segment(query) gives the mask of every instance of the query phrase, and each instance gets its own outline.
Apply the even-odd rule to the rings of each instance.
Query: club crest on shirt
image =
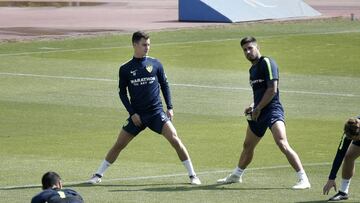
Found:
[[[150,64],[146,65],[146,69],[150,74],[152,72],[153,68],[154,67]]]

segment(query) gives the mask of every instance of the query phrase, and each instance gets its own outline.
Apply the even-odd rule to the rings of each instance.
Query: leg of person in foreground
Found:
[[[112,163],[114,163],[122,150],[127,146],[134,137],[134,136],[123,129],[122,129],[115,143],[109,151],[106,156],[102,163],[100,165],[97,171],[87,182],[93,184],[100,183],[101,179],[108,167],[110,167]]]
[[[251,162],[253,158],[255,148],[261,139],[261,137],[256,136],[251,130],[249,126],[248,125],[245,140],[243,144],[243,150],[240,156],[239,160],[238,165],[231,174],[226,177],[222,179],[217,180],[217,183],[224,184],[226,184],[242,182],[242,175],[243,175],[246,168]]]
[[[190,179],[190,183],[193,185],[200,185],[201,183],[200,179],[197,177],[192,164],[190,157],[186,148],[180,139],[177,135],[176,129],[170,121],[169,121],[164,124],[162,131],[162,134],[169,142],[176,151],[180,160],[181,160],[188,172],[189,177]]]
[[[343,164],[342,173],[342,179],[340,187],[338,193],[329,199],[329,201],[339,201],[348,199],[349,188],[351,179],[353,176],[355,172],[355,161],[360,155],[360,147],[356,145],[352,144],[351,144],[345,156]]]
[[[287,140],[285,124],[281,121],[277,121],[272,125],[271,130],[274,139],[277,145],[281,151],[286,157],[291,166],[293,167],[297,174],[298,180],[298,182],[291,188],[294,189],[306,189],[311,187],[310,183],[301,163],[300,159],[296,152],[292,149]]]

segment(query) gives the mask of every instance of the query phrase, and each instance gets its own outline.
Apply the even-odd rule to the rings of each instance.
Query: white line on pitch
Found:
[[[54,53],[67,52],[88,51],[95,50],[105,50],[112,49],[129,48],[133,46],[127,45],[122,45],[124,46],[103,47],[80,48],[78,49],[63,49],[63,51],[60,47],[58,50],[40,51],[25,52],[17,53],[4,53],[0,54],[0,57],[5,56],[17,56],[21,55],[40,54]],[[269,38],[285,36],[298,36],[317,35],[332,34],[351,33],[355,33],[360,32],[360,30],[350,30],[346,31],[336,31],[332,32],[308,33],[296,33],[282,34],[276,35],[260,36],[257,38]],[[228,41],[239,40],[239,38],[229,38],[225,39],[221,39],[205,40],[178,42],[170,42],[160,43],[152,45],[153,46],[163,46],[172,45],[187,44],[200,43],[219,42]]]
[[[44,75],[34,74],[16,73],[0,72],[0,75],[16,76],[27,77],[52,78],[59,79],[80,80],[95,81],[116,82],[118,81],[113,79],[99,78],[80,77],[64,76],[60,76]],[[170,86],[187,87],[201,88],[208,89],[213,89],[234,90],[243,90],[248,91],[252,90],[250,88],[238,87],[215,86],[206,85],[188,84],[178,84],[174,83],[169,85],[172,85]],[[313,92],[307,91],[287,90],[283,90],[280,92],[288,93],[305,94],[316,95],[331,96],[352,97],[360,97],[360,95],[350,94],[335,93],[325,92]]]
[[[81,77],[63,76],[56,76],[48,75],[32,74],[20,73],[16,73],[0,72],[0,75],[16,76],[27,77],[31,77],[48,78],[61,79],[78,80],[98,81],[114,82],[118,80],[116,80],[103,78],[97,78]]]
[[[187,173],[180,173],[176,174],[168,174],[162,175],[148,176],[132,177],[122,178],[106,179],[101,182],[129,181],[130,180],[142,180],[157,179],[161,178],[161,179],[173,177],[187,176]],[[39,184],[27,184],[29,185],[8,186],[0,187],[0,190],[6,190],[17,189],[26,188],[37,187],[41,187],[41,185]],[[279,165],[277,166],[262,167],[252,168],[248,168],[247,171],[252,171],[265,170],[274,169],[291,168],[291,166],[289,165]],[[233,170],[219,170],[215,171],[206,171],[196,173],[199,175],[204,175],[222,173],[228,173],[232,171]],[[322,163],[316,163],[304,164],[304,166],[309,166],[307,167],[314,166],[322,166],[329,165],[333,164],[328,162],[324,162]],[[71,182],[66,182],[65,185],[73,185],[85,183],[85,181],[75,181]]]

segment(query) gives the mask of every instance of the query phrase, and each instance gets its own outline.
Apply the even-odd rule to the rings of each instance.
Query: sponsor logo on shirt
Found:
[[[154,77],[146,77],[142,78],[139,78],[131,80],[130,81],[132,85],[137,86],[142,85],[151,84],[157,79]]]
[[[259,79],[255,80],[250,80],[250,85],[253,86],[255,84],[264,82],[264,80],[262,79]]]
[[[129,72],[134,76],[136,76],[136,74],[137,70],[133,70]]]

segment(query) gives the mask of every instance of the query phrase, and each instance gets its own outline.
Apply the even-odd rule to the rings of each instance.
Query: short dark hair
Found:
[[[146,40],[150,38],[149,34],[142,31],[136,31],[138,32],[134,32],[132,36],[132,43],[136,43],[140,41],[142,38],[146,39]]]
[[[241,41],[240,43],[242,47],[244,45],[246,45],[244,44],[255,42],[256,44],[257,41],[254,37],[250,36],[246,36],[248,37],[244,37]]]
[[[45,173],[42,178],[42,189],[46,189],[51,188],[55,185],[60,182],[61,179],[59,175],[55,172],[50,171],[46,173]]]
[[[344,126],[344,133],[348,138],[357,137],[355,136],[360,136],[360,129],[358,125],[359,121],[357,118],[351,118],[347,120]]]

